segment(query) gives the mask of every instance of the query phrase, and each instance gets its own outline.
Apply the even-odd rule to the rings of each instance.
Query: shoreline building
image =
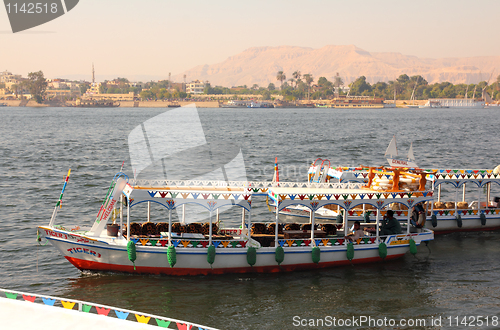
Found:
[[[205,83],[198,80],[196,80],[194,81],[186,84],[186,93],[191,94],[202,94],[204,93]]]

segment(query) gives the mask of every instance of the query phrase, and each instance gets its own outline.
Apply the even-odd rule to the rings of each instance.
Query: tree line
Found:
[[[366,81],[366,77],[362,76],[350,84],[350,95],[374,96],[389,99],[409,100],[413,99],[418,100],[425,100],[431,98],[481,98],[483,89],[494,99],[500,99],[500,76],[498,76],[496,81],[490,85],[487,81],[482,81],[477,84],[453,84],[449,82],[445,82],[430,84],[421,76],[417,75],[409,77],[407,74],[402,74],[395,80],[387,82],[378,82],[372,85]]]

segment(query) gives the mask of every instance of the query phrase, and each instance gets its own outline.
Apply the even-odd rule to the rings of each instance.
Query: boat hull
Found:
[[[176,248],[176,264],[171,268],[168,261],[166,240],[141,239],[136,241],[136,259],[134,265],[129,259],[124,239],[111,240],[107,242],[102,240],[89,238],[66,231],[45,227],[39,227],[40,236],[50,241],[68,261],[81,270],[121,272],[143,274],[172,275],[200,275],[255,272],[260,273],[272,273],[325,268],[350,264],[355,264],[379,262],[384,260],[379,256],[379,245],[374,238],[354,244],[354,256],[352,260],[347,259],[347,246],[344,238],[317,239],[316,244],[320,249],[320,260],[317,264],[312,261],[312,245],[309,240],[299,239],[278,240],[284,251],[284,259],[280,266],[276,261],[275,247],[261,247],[256,249],[256,263],[251,267],[247,261],[247,247],[236,247],[231,244],[214,241],[217,245],[215,258],[212,266],[207,262],[207,247],[192,247],[193,241],[177,240],[172,241]],[[392,260],[403,256],[409,249],[409,240],[413,239],[417,245],[424,241],[433,240],[433,233],[429,231],[424,233],[395,235],[388,236],[385,240],[387,247],[387,256],[385,260]]]

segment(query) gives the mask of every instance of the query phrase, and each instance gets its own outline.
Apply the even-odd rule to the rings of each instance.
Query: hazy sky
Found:
[[[49,78],[85,74],[89,81],[92,61],[95,63],[97,81],[118,77],[149,77],[168,78],[168,73],[178,74],[197,65],[217,63],[250,47],[290,45],[320,48],[326,45],[341,45],[352,44],[370,52],[395,52],[422,57],[500,56],[500,45],[498,38],[500,7],[500,0],[469,1],[459,0],[390,0],[299,1],[291,0],[243,0],[222,1],[190,0],[178,1],[156,0],[80,0],[79,4],[64,16],[24,32],[12,34],[5,7],[0,8],[0,71],[7,70],[26,76],[28,72],[42,70]]]

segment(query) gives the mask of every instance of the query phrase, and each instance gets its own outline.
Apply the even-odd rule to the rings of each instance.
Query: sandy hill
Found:
[[[287,79],[292,78],[292,72],[299,70],[302,74],[311,73],[315,79],[323,76],[331,80],[338,72],[347,84],[363,74],[370,83],[392,80],[404,73],[410,75],[421,74],[430,83],[448,81],[454,83],[476,83],[482,80],[488,80],[493,68],[500,68],[500,56],[457,58],[445,58],[435,59],[404,55],[399,53],[371,53],[352,45],[338,46],[330,45],[317,49],[292,46],[266,47],[258,47],[250,48],[219,63],[211,65],[200,65],[172,78],[176,81],[182,81],[185,73],[188,81],[197,80],[209,81],[213,85],[229,86],[251,85],[255,84],[266,87],[271,82],[279,86],[276,76],[278,71],[284,71]]]

